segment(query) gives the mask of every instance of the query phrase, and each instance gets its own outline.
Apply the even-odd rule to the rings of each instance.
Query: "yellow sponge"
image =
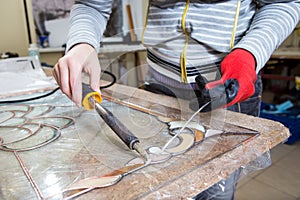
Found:
[[[100,93],[98,92],[92,92],[88,93],[87,95],[85,95],[83,99],[82,104],[86,110],[92,110],[94,109],[94,105],[93,105],[89,102],[89,98],[92,97],[97,103],[101,103],[102,101],[102,97]]]

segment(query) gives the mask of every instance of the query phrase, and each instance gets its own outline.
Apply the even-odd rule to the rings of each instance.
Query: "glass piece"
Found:
[[[82,112],[87,111],[83,108],[78,108],[78,107],[74,105],[75,106],[70,106],[56,105],[54,109],[50,112],[43,116],[67,116],[75,118],[79,116]]]
[[[160,116],[158,116],[157,119],[162,122],[166,123],[177,120],[178,119],[168,117]]]
[[[195,142],[197,143],[204,139],[205,134],[202,132],[196,129],[191,129],[194,131],[195,137]]]
[[[182,140],[180,144],[174,147],[170,147],[165,150],[167,152],[172,154],[173,155],[177,155],[185,152],[194,145],[194,136],[192,134],[186,133],[182,133],[177,137],[180,137]]]
[[[12,142],[6,142],[5,144],[17,142],[28,138],[29,137],[33,134],[34,134],[40,129],[41,125],[38,123],[33,123],[27,122],[20,127],[21,128],[25,128],[29,130],[30,130],[31,133],[29,134],[23,135],[25,136],[18,138],[20,139],[17,139]]]
[[[171,158],[173,156],[170,153],[166,152],[161,152],[161,149],[158,147],[153,147],[155,146],[147,148],[147,151],[151,159],[150,165],[151,164],[156,164],[164,162]],[[126,166],[130,165],[139,164],[143,164],[146,162],[140,156],[129,161],[126,165]]]
[[[28,112],[25,116],[28,118],[30,118],[44,115],[48,113],[55,108],[53,107],[55,106],[47,105],[32,105],[31,108],[32,108],[30,112]]]
[[[205,137],[209,137],[215,135],[217,135],[223,133],[223,131],[219,130],[211,129],[207,129],[205,136]]]
[[[249,135],[241,133],[239,134],[229,134],[225,133],[212,135],[208,137],[206,137],[199,143],[194,147],[198,149],[199,155],[199,159],[208,161],[229,151],[246,142],[251,138],[253,139],[255,137],[259,135],[257,134],[249,134]]]
[[[169,159],[171,158],[171,154],[167,152],[161,152],[161,149],[158,147],[152,147],[148,148],[148,151],[151,158],[151,162],[152,164],[156,164],[159,163],[164,162]]]
[[[33,134],[25,140],[23,140],[4,145],[4,144],[0,146],[0,149],[7,151],[26,151],[38,148],[43,146],[55,140],[59,137],[61,132],[58,128],[49,125],[43,124],[39,130],[34,134]]]
[[[27,114],[27,111],[22,111],[19,110],[15,111],[11,111],[15,113],[15,117],[21,118],[25,117],[23,116]]]
[[[135,171],[144,167],[146,165],[143,163],[139,164],[135,164],[126,166],[126,164],[124,167],[114,170],[112,172],[108,172],[110,173],[104,175],[103,177],[113,176],[122,175],[124,176]]]
[[[40,129],[41,125],[40,123],[28,122],[26,122],[26,123],[22,125],[22,127],[27,128],[31,130],[33,134],[35,133]]]
[[[27,122],[28,120],[25,118],[19,117],[16,117],[12,118],[2,123],[1,122],[1,126],[20,126]]]
[[[66,191],[73,190],[83,189],[90,188],[101,188],[113,185],[114,184],[119,181],[122,177],[122,175],[117,175],[115,176],[95,177],[90,177],[79,181],[71,185]]]
[[[89,191],[96,188],[102,188],[110,186],[115,184],[122,179],[122,177],[126,175],[142,168],[146,166],[143,162],[142,164],[139,164],[129,165],[113,171],[110,173],[103,176],[99,176],[89,177],[78,181],[74,183],[65,190],[64,193],[69,192],[73,190],[82,190],[84,191],[79,191],[71,196],[68,197],[68,199],[72,197],[73,198],[78,195]]]
[[[119,176],[114,176],[102,177],[93,179],[93,177],[79,181],[73,184],[76,187],[78,187],[78,189],[69,188],[63,192],[64,194],[64,199],[68,200],[76,197],[92,190],[96,188],[101,188],[110,186],[115,184],[122,179],[122,175],[117,175]]]
[[[169,134],[172,136],[174,136],[179,133],[179,134],[179,135],[183,133],[186,133],[194,135],[194,133],[193,129],[186,127],[182,130],[181,129],[183,128],[181,127],[176,127],[178,128],[174,128],[169,130]],[[179,131],[181,131],[180,134],[179,132]]]
[[[1,124],[2,123],[14,117],[15,115],[15,113],[11,111],[0,111],[0,126]]]
[[[145,160],[144,159],[140,157],[137,157],[129,161],[126,165],[127,166],[128,166],[136,164],[144,164],[145,162]]]
[[[0,111],[10,111],[15,113],[15,117],[22,117],[26,114],[30,112],[32,108],[28,105],[24,105],[26,104],[22,105],[12,105],[0,106]]]
[[[190,122],[186,125],[186,127],[199,130],[200,131],[204,133],[205,131],[205,129],[203,125],[197,122],[192,121]],[[168,123],[169,127],[169,129],[174,129],[183,127],[186,123],[188,121],[172,121]]]
[[[14,127],[4,126],[0,126],[0,138],[2,138],[2,145],[4,145],[18,141],[22,140],[25,138],[29,137],[33,133],[30,129],[23,127]]]
[[[31,109],[32,108],[28,105],[8,105],[4,106],[0,106],[0,111],[18,111],[29,112]]]
[[[35,117],[31,119],[30,118],[30,122],[33,122],[43,124],[51,125],[56,127],[60,129],[63,129],[68,127],[74,124],[75,122],[73,118],[65,116],[56,116],[50,117],[51,116],[47,117]]]

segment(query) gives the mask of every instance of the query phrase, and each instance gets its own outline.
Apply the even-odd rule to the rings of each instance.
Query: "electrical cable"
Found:
[[[102,89],[110,87],[115,84],[117,79],[115,75],[112,73],[108,71],[104,70],[103,73],[105,73],[109,75],[110,75],[113,80],[108,84],[103,86],[100,86],[100,89]]]
[[[25,99],[12,100],[0,101],[0,104],[4,104],[19,103],[30,101],[31,101],[39,99],[44,98],[53,94],[58,90],[61,88],[59,87],[56,88],[50,92],[39,96],[29,98]],[[112,73],[104,70],[103,73],[105,73],[111,76],[113,80],[108,84],[103,86],[100,86],[100,89],[102,89],[110,87],[115,84],[117,79],[116,80],[116,76]]]
[[[51,95],[56,92],[56,91],[60,89],[58,86],[57,88],[56,88],[50,92],[39,96],[29,98],[25,99],[11,100],[4,101],[0,101],[0,104],[4,104],[15,103],[19,103],[29,101],[31,101],[39,99],[44,98]]]

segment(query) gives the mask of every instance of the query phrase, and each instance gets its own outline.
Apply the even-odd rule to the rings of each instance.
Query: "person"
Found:
[[[261,78],[259,73],[270,57],[273,52],[292,32],[300,19],[300,0],[294,0],[165,0],[149,0],[146,22],[143,35],[143,43],[147,49],[147,61],[149,65],[145,85],[146,90],[158,92],[191,100],[190,108],[195,109],[207,102],[215,88],[225,88],[221,93],[228,93],[227,89],[234,89],[234,95],[217,104],[217,107],[225,107],[230,110],[258,116],[262,86]],[[82,91],[81,84],[81,75],[82,71],[90,75],[90,87],[99,93],[100,79],[100,68],[97,55],[99,51],[101,38],[109,18],[112,0],[75,0],[70,17],[70,29],[67,43],[66,54],[58,61],[53,70],[53,74],[63,93],[67,95],[76,105],[81,106]],[[195,197],[195,199],[233,199],[237,179],[239,174],[239,170],[227,179],[218,183]],[[216,109],[213,105],[210,109]],[[234,87],[229,87],[233,83]]]

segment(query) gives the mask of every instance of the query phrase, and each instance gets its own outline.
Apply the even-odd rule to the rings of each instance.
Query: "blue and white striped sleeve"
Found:
[[[98,53],[99,51],[101,38],[106,27],[107,22],[111,11],[112,4],[112,0],[75,0],[75,3],[72,8],[70,16],[70,27],[68,35],[66,51],[76,44],[81,43],[87,43],[91,45],[95,48]]]
[[[291,33],[294,29],[300,19],[300,0],[288,1],[281,0],[276,1],[272,0],[260,0],[259,3],[259,8],[253,19],[252,23],[249,29],[246,34],[243,38],[234,48],[241,48],[246,49],[252,53],[255,56],[257,65],[256,70],[258,72],[260,71],[269,59],[271,55],[274,51]]]

